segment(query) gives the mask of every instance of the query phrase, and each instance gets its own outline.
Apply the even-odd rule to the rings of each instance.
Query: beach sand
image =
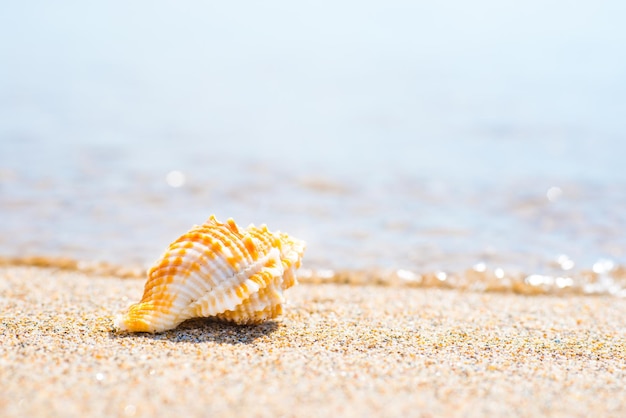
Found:
[[[284,315],[276,321],[253,327],[239,327],[206,320],[192,320],[164,334],[117,334],[112,329],[112,318],[141,297],[144,280],[89,276],[83,273],[31,267],[0,267],[0,417],[49,416],[188,416],[569,416],[626,416],[626,300],[613,297],[567,296],[524,296],[500,293],[478,293],[439,289],[309,284],[290,289]]]

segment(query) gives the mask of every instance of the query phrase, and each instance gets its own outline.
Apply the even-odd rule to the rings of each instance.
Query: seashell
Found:
[[[238,324],[254,324],[273,318],[282,313],[283,291],[297,283],[296,271],[300,266],[305,243],[284,233],[269,231],[266,226],[257,227],[251,225],[241,230],[231,218],[222,224],[212,215],[204,225],[194,227],[171,244],[160,260],[149,271],[141,301],[131,306],[126,314],[118,317],[114,323],[120,330],[136,332],[160,332],[172,329],[187,319],[198,317],[211,317]]]

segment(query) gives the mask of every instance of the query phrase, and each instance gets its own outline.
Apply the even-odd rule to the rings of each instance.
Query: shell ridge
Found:
[[[273,234],[266,230],[260,229],[251,225],[246,229],[246,233],[256,240],[262,251],[262,252],[266,252],[268,248],[272,248],[272,241],[269,239],[272,238],[273,240]]]
[[[249,266],[244,270],[233,275],[230,280],[226,281],[206,295],[190,304],[188,310],[196,312],[200,311],[204,315],[215,315],[226,310],[232,310],[250,295],[266,286],[271,279],[265,280],[259,278],[259,280],[254,280],[258,276],[268,272],[266,266],[271,259],[277,257],[277,252],[273,251],[265,257],[261,259]],[[215,307],[215,311],[206,309],[207,300],[223,297],[223,301]],[[229,291],[235,288],[240,289],[245,288],[241,297],[237,296],[235,291]],[[276,275],[275,271],[272,276]]]
[[[219,259],[224,266],[230,270],[230,274],[235,272],[240,262],[247,259],[246,254],[241,253],[234,244],[232,235],[224,232],[231,232],[225,227],[221,228],[216,228],[205,232],[206,235],[211,238],[212,245],[219,246],[219,251],[215,251],[216,255],[218,255],[215,259]],[[237,265],[233,266],[228,262],[228,258],[237,259]],[[236,249],[236,251],[232,250]]]
[[[244,259],[249,259],[250,255],[247,251],[245,246],[242,241],[243,240],[243,236],[232,218],[229,218],[226,223],[221,224],[217,223],[218,228],[212,228],[212,231],[218,233],[220,232],[224,239],[224,243],[232,250],[238,250],[234,252],[239,256]]]
[[[130,305],[129,311],[125,317],[116,319],[116,326],[120,329],[125,331],[158,332],[168,329],[171,323],[177,326],[184,321],[178,319],[178,315],[171,313],[164,313],[159,310],[155,310],[154,304],[150,302],[146,303],[141,303]]]
[[[198,311],[198,306],[206,304],[206,300],[217,299],[223,300],[218,306],[222,306],[226,309],[232,309],[242,301],[229,295],[227,288],[236,284],[240,286],[245,279],[248,291],[243,294],[247,297],[252,292],[258,291],[260,287],[249,280],[249,276],[253,275],[261,269],[267,256],[260,259],[247,266],[243,271],[237,272],[231,276],[232,267],[220,257],[223,253],[205,263],[201,263],[200,271],[196,273],[192,272],[186,276],[183,287],[175,287],[177,295],[177,301],[176,306],[185,310],[187,317]],[[230,242],[232,239],[219,231],[211,231],[215,233],[207,233],[203,231],[202,234],[211,239],[215,239],[222,243]],[[211,276],[220,275],[221,285],[205,286],[207,277],[212,283]],[[176,266],[177,272],[183,272],[193,263],[184,263]],[[203,315],[214,315],[213,309],[201,309]],[[204,300],[202,296],[196,296],[208,292],[214,294]],[[206,258],[195,246],[191,248],[196,250],[196,256]],[[171,254],[170,257],[177,257],[179,254]],[[185,287],[190,288],[189,291],[182,291]],[[233,247],[227,246],[224,251]]]
[[[194,264],[202,261],[207,258],[206,250],[201,247],[201,243],[195,241],[191,241],[192,245],[193,246],[184,248],[180,247],[174,247],[164,253],[160,260],[149,270],[149,276],[163,269],[171,269],[182,270],[191,268]],[[177,264],[173,262],[178,257],[184,257],[181,263]],[[175,250],[179,250],[179,252],[175,252]],[[181,255],[181,250],[184,250]]]
[[[196,251],[201,255],[197,261],[199,264],[200,270],[209,277],[216,276],[215,278],[223,279],[232,274],[232,268],[224,261],[221,252],[221,248],[217,252],[213,246],[221,245],[222,240],[207,232],[201,233],[202,241],[194,244],[194,248],[197,245]]]
[[[248,324],[251,323],[257,323],[273,317],[282,312],[282,304],[284,301],[284,297],[280,289],[268,287],[253,295],[234,310],[228,311],[216,316],[221,319],[231,322]]]
[[[190,278],[194,277],[198,280],[206,282],[206,286],[202,286],[209,291],[218,286],[218,279],[225,280],[231,273],[230,269],[226,264],[222,262],[221,257],[213,257],[204,249],[198,248],[196,250],[199,255],[197,260],[192,264],[187,273]]]
[[[280,236],[281,241],[284,245],[281,254],[281,260],[283,264],[285,272],[284,277],[284,283],[285,285],[284,290],[298,283],[296,271],[300,266],[300,259],[301,259],[305,249],[305,243],[302,241],[281,233]]]
[[[210,270],[208,269],[204,269],[201,265],[199,271],[203,277],[196,277],[197,280],[201,280],[204,276],[213,274],[220,273],[222,281],[222,285],[230,284],[234,282],[239,284],[242,280],[233,281],[233,277],[245,277],[254,274],[261,269],[264,262],[265,256],[256,260],[252,260],[245,268],[237,272],[232,272],[235,274],[226,274],[231,272],[230,266],[227,266],[226,263],[220,263],[219,261],[213,260],[211,261],[216,261],[215,264],[220,264],[215,268]],[[212,291],[220,286],[216,284],[216,285],[207,291]],[[230,270],[227,273],[226,269]]]
[[[282,303],[284,299],[281,286],[281,280],[266,280],[264,286],[259,289],[259,291],[252,294],[240,304],[233,308],[228,309],[222,313],[220,318],[229,321],[239,323],[248,323],[257,322],[268,318],[264,312],[268,306]],[[267,262],[263,272],[272,276],[281,275],[280,261],[278,258],[278,251],[274,249],[274,257]]]

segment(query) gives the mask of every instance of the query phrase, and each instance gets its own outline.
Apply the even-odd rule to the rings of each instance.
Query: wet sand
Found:
[[[624,299],[606,296],[528,296],[437,289],[305,284],[289,290],[285,315],[280,320],[253,327],[237,327],[204,320],[192,320],[173,331],[156,335],[119,334],[112,331],[112,318],[140,296],[144,280],[87,275],[77,272],[30,267],[0,267],[0,415],[4,417],[41,416],[499,416],[624,416],[626,412],[626,304]]]

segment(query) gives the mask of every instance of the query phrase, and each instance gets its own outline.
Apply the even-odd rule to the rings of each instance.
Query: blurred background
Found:
[[[392,1],[238,2],[107,1],[102,3],[22,1],[1,5],[0,24],[0,255],[47,255],[145,265],[157,258],[171,240],[214,213],[222,220],[232,216],[240,224],[263,223],[307,240],[306,266],[319,269],[356,269],[459,270],[481,263],[534,273],[556,266],[568,270],[592,266],[598,260],[626,263],[626,170],[623,159],[626,154],[626,3],[622,1],[569,2],[562,0],[507,3],[492,1]]]

